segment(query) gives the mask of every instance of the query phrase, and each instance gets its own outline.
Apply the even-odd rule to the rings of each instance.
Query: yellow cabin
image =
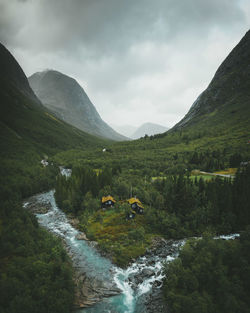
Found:
[[[135,198],[132,198],[128,199],[128,202],[131,206],[132,210],[139,214],[143,214],[144,210],[144,208],[142,204],[139,199]]]
[[[101,203],[102,201],[102,206],[103,208],[112,207],[115,203],[116,201],[112,196],[108,195],[110,196],[106,196],[102,197]]]

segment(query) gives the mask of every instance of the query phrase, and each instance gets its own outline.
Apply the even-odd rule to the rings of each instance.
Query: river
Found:
[[[86,275],[88,282],[91,286],[92,293],[88,294],[87,302],[98,302],[88,307],[77,310],[77,313],[97,313],[101,312],[120,313],[141,313],[147,312],[145,305],[146,297],[153,289],[157,291],[161,287],[164,276],[163,271],[163,266],[164,262],[170,262],[178,256],[179,249],[183,246],[186,240],[172,241],[162,241],[163,246],[158,249],[139,258],[126,269],[120,268],[112,264],[110,260],[102,256],[90,242],[83,240],[78,240],[77,236],[81,233],[70,224],[65,214],[57,207],[54,196],[54,191],[50,191],[33,197],[37,203],[47,204],[49,208],[48,212],[44,214],[36,214],[39,224],[51,232],[62,238],[66,244],[68,251],[72,258],[73,266]],[[224,236],[224,239],[233,239],[237,234],[229,236]],[[25,202],[23,207],[28,207],[30,202]],[[95,287],[95,293],[92,292]]]

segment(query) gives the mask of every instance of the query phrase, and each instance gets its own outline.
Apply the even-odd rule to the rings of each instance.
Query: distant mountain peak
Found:
[[[47,108],[54,112],[57,117],[74,126],[90,134],[119,141],[123,140],[127,140],[127,138],[117,133],[107,124],[102,120],[99,114],[82,87],[80,85],[75,79],[55,70],[47,70],[36,73],[29,77],[29,81],[32,88],[38,97]]]
[[[138,139],[145,136],[146,135],[150,136],[153,135],[166,132],[168,129],[167,127],[157,124],[149,122],[145,122],[147,123],[142,124],[134,133],[131,137],[131,138],[136,139]]]

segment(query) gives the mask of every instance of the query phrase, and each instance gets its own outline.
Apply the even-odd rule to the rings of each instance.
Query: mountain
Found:
[[[132,134],[131,138],[136,139],[138,139],[147,135],[149,136],[166,132],[169,129],[166,127],[158,124],[150,123],[144,123]]]
[[[109,140],[104,140],[86,133],[58,119],[46,108],[42,104],[38,99],[30,87],[28,80],[23,71],[15,59],[7,49],[0,43],[0,140],[0,180],[1,186],[9,185],[17,191],[19,187],[23,196],[33,192],[37,192],[41,185],[44,177],[44,185],[47,184],[45,172],[41,166],[41,159],[45,156],[52,157],[55,153],[70,149],[86,149],[90,147],[96,148],[100,148],[109,144]]]
[[[134,132],[136,131],[137,127],[132,125],[119,125],[111,124],[111,125],[116,131],[125,136],[129,138],[131,138]]]
[[[118,141],[127,140],[127,138],[117,133],[108,125],[102,120],[96,109],[81,86],[80,86],[76,80],[57,71],[51,70],[47,70],[42,72],[38,72],[29,77],[29,83],[37,96],[47,108],[51,110],[57,117],[78,128],[90,134]]]
[[[201,93],[201,94],[193,104],[188,112],[182,120],[174,126],[173,130],[184,130],[193,127],[199,128],[203,125],[203,128],[210,128],[210,131],[216,131],[219,127],[218,123],[221,123],[225,131],[225,126],[232,128],[233,124],[235,128],[242,126],[243,127],[249,123],[250,111],[250,31],[248,31],[238,44],[219,67],[207,89]]]

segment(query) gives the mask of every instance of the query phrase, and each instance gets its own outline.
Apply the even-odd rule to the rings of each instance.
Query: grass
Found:
[[[198,180],[202,178],[203,180],[208,181],[214,178],[215,177],[211,175],[207,175],[203,174],[205,175],[192,175],[189,177],[192,181],[193,180],[197,179]]]
[[[219,171],[216,171],[215,174],[230,175],[235,175],[237,171],[237,168],[227,168],[227,169]]]
[[[145,232],[144,227],[146,223],[144,215],[137,215],[133,220],[126,220],[126,214],[124,211],[118,212],[114,209],[110,209],[105,211],[101,209],[89,217],[87,225],[80,225],[89,239],[97,241],[101,249],[108,253],[111,257],[113,262],[118,265],[123,267],[127,265],[133,258],[137,258],[145,253],[147,247],[149,246],[154,235]]]

